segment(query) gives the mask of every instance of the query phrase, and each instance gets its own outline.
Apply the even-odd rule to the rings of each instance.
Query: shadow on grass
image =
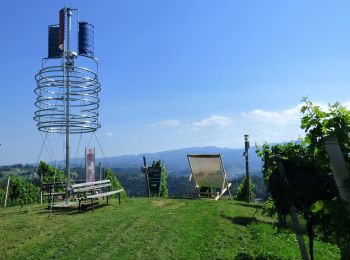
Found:
[[[256,222],[270,225],[274,225],[273,223],[257,219],[258,218],[252,217],[244,217],[240,216],[234,217],[227,216],[223,214],[220,215],[220,216],[225,219],[229,220],[230,221],[234,224],[236,225],[247,226],[253,223],[257,223]]]
[[[232,259],[237,260],[278,260],[281,258],[278,256],[276,256],[272,254],[264,255],[260,255],[252,256],[244,252],[240,252]]]
[[[263,204],[251,204],[240,202],[236,202],[235,204],[240,206],[247,207],[251,208],[260,209],[262,208]]]
[[[84,205],[79,213],[79,211],[77,206],[69,208],[60,208],[52,209],[46,208],[46,210],[42,210],[36,213],[36,214],[41,215],[76,215],[88,213],[93,213],[91,206],[92,205],[85,205],[85,207]],[[94,211],[99,209],[102,208],[110,206],[116,206],[112,204],[108,204],[108,205],[104,203],[105,204],[102,204],[94,205]]]
[[[170,197],[166,199],[182,200],[194,200],[199,198],[197,197],[183,196],[172,196],[174,197]]]
[[[222,214],[221,213],[221,217],[231,221],[232,223],[237,225],[246,226],[258,221],[255,217],[232,217],[226,216]]]

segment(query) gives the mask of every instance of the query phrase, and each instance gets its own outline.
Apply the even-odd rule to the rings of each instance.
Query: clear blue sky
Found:
[[[319,103],[339,101],[345,103],[350,101],[349,87],[350,83],[350,1],[225,1],[186,0],[172,1],[43,1],[13,1],[2,2],[1,29],[1,91],[0,114],[2,122],[0,130],[0,165],[19,162],[36,162],[42,142],[33,120],[35,96],[33,92],[35,85],[34,77],[41,65],[41,59],[47,55],[47,26],[58,22],[58,11],[65,4],[80,9],[80,18],[95,24],[95,54],[100,60],[100,80],[102,84],[100,119],[102,127],[97,133],[106,156],[157,151],[185,147],[214,145],[226,147],[243,147],[243,133],[249,133],[252,142],[293,140],[301,133],[298,129],[298,106],[303,95]],[[50,143],[55,159],[63,158],[62,145],[55,136],[51,136]],[[82,141],[79,154],[88,141],[89,136]],[[78,146],[73,139],[73,158]],[[45,150],[40,159],[50,159]],[[94,138],[92,144],[98,148]]]

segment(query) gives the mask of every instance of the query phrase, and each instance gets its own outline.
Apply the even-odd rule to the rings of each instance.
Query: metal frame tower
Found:
[[[65,7],[59,11],[59,24],[49,26],[49,46],[48,57],[43,59],[42,64],[42,68],[35,77],[37,86],[34,92],[37,96],[35,104],[37,109],[35,113],[34,119],[37,123],[38,130],[48,133],[57,133],[65,135],[66,145],[65,153],[66,175],[67,178],[65,203],[69,205],[70,193],[70,182],[71,178],[70,167],[70,135],[87,133],[96,131],[101,126],[98,120],[99,94],[101,88],[98,78],[98,64],[97,60],[94,56],[94,28],[92,24],[85,22],[78,21],[75,27],[78,37],[78,44],[76,53],[72,47],[72,17],[74,13],[79,17],[78,10],[69,7]],[[83,63],[84,67],[78,64]],[[85,67],[86,63],[89,67]]]

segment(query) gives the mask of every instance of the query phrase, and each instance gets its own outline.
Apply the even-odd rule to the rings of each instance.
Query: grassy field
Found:
[[[40,259],[56,258],[65,259],[93,259],[98,258],[131,259],[282,259],[300,259],[298,248],[295,236],[288,231],[278,232],[274,225],[274,219],[261,216],[259,212],[253,218],[257,205],[247,204],[223,199],[219,201],[203,200],[170,199],[166,200],[158,199],[132,198],[125,201],[120,205],[113,199],[111,205],[98,207],[94,212],[86,211],[79,213],[75,211],[50,213],[43,205],[32,205],[24,208],[14,207],[0,210],[0,259],[21,259],[25,258]],[[315,259],[339,259],[339,252],[336,246],[316,241],[315,246]]]

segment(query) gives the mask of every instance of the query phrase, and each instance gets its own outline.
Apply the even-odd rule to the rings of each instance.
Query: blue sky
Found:
[[[302,133],[299,129],[299,108],[301,97],[306,96],[312,101],[325,104],[337,101],[349,106],[350,60],[350,1],[207,1],[203,0],[153,1],[12,1],[2,2],[0,46],[2,50],[0,115],[3,121],[0,130],[0,165],[21,162],[35,162],[38,158],[42,140],[33,120],[35,96],[33,92],[36,84],[34,78],[41,65],[41,59],[47,55],[47,26],[58,22],[58,11],[65,4],[80,9],[80,19],[93,23],[95,27],[95,54],[100,60],[100,81],[102,85],[100,117],[102,128],[96,133],[106,156],[152,152],[185,147],[214,145],[224,147],[243,147],[243,134],[248,133],[252,142],[277,142],[295,139]],[[50,147],[45,148],[40,159],[63,159],[62,143],[56,135],[49,135]],[[82,156],[83,147],[88,143],[90,136],[86,135],[78,148],[77,136],[73,137],[72,156]],[[94,137],[90,143],[96,147],[97,155],[102,156]]]

